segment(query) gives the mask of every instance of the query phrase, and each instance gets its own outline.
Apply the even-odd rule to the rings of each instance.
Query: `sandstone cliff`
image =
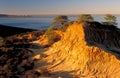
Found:
[[[49,49],[45,49],[47,50],[43,53],[46,57],[42,58],[42,62],[46,62],[44,63],[48,64],[44,66],[46,69],[55,74],[57,74],[57,76],[53,74],[53,78],[58,78],[56,77],[60,76],[63,78],[119,78],[120,76],[120,61],[114,56],[118,56],[118,51],[117,54],[113,51],[115,50],[119,51],[119,37],[118,39],[119,34],[117,33],[118,31],[109,30],[109,29],[104,32],[102,31],[106,29],[100,29],[102,30],[92,27],[94,28],[85,25],[84,23],[80,23],[74,22],[73,24],[69,25],[65,32],[63,32],[63,35],[62,35],[60,40],[52,45]],[[113,46],[114,50],[110,50]],[[109,37],[107,36],[106,35],[106,34],[110,36]],[[36,69],[39,70],[41,69]],[[113,54],[115,55],[112,55]]]
[[[107,27],[109,28],[105,28],[105,25],[97,24],[96,27],[94,27],[91,25],[88,26],[87,24],[84,28],[85,36],[85,41],[86,41],[88,45],[92,46],[96,46],[106,51],[107,52],[108,52],[114,55],[119,59],[120,59],[120,36],[119,38],[120,34],[120,30],[116,28],[112,28],[113,26],[108,27],[110,26]],[[100,28],[95,28],[97,27],[102,27]],[[97,26],[98,25],[100,26]]]

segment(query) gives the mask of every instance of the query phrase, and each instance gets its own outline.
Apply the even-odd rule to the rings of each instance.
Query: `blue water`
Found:
[[[15,18],[17,17],[13,18],[0,18],[0,24],[11,26],[24,28],[37,29],[46,29],[50,26],[51,26],[52,23],[54,18],[56,17],[54,16],[50,16],[46,15],[48,16],[39,16],[27,17],[23,17]],[[104,22],[105,21],[103,17],[103,15],[92,15],[95,21]],[[73,21],[78,19],[76,18],[79,16],[75,15],[73,16],[68,16],[69,20]],[[114,15],[117,17],[117,21],[118,25],[117,25],[120,29],[120,15]]]

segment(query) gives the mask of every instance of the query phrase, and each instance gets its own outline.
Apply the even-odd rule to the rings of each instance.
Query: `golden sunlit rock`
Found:
[[[119,78],[120,76],[120,61],[113,55],[108,52],[106,52],[103,50],[97,47],[92,46],[88,46],[86,41],[85,40],[84,23],[78,23],[76,22],[72,24],[68,26],[68,27],[61,37],[61,41],[60,39],[59,41],[54,43],[50,48],[43,53],[43,54],[47,56],[41,60],[47,63],[47,65],[45,67],[49,70],[54,73],[59,73],[60,77],[66,78],[70,78],[63,76],[66,74],[63,72],[67,72],[68,74],[66,76],[72,76],[76,78]]]
[[[33,60],[37,60],[40,59],[40,54],[38,54],[32,57]]]

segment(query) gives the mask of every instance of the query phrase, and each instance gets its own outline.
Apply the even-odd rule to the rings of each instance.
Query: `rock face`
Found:
[[[45,67],[49,70],[55,73],[56,72],[63,73],[61,72],[66,72],[70,75],[72,76],[68,77],[68,78],[72,77],[75,78],[119,78],[120,76],[120,62],[115,56],[111,54],[111,51],[109,54],[109,51],[107,52],[99,48],[98,45],[94,45],[96,44],[92,42],[98,42],[102,44],[102,46],[105,42],[105,48],[109,46],[111,46],[108,48],[111,48],[113,46],[117,47],[118,45],[118,43],[116,41],[115,44],[111,43],[109,43],[109,41],[112,37],[114,41],[116,39],[119,41],[118,37],[117,39],[115,32],[114,35],[111,37],[107,38],[105,34],[108,33],[110,37],[112,33],[112,31],[103,32],[94,29],[93,33],[90,32],[93,31],[93,30],[89,30],[84,24],[85,23],[78,23],[76,22],[72,24],[68,26],[68,27],[59,41],[55,43],[46,51],[43,53],[47,56],[41,60],[49,64]],[[64,73],[64,75],[60,74],[59,74],[61,77],[66,78]],[[89,38],[93,36],[95,37],[94,39],[96,40],[91,40],[94,38]],[[105,40],[103,41],[99,41],[103,39]],[[104,35],[104,39],[103,37]],[[89,40],[90,42],[88,42]],[[90,35],[87,35],[88,34]],[[90,44],[91,43],[91,46]]]
[[[100,27],[102,28],[96,28],[91,26],[87,26],[87,24],[84,28],[85,35],[85,39],[88,45],[92,46],[96,46],[115,55],[119,60],[120,58],[120,36],[119,38],[120,34],[120,30],[116,28],[111,29],[109,28],[113,28],[108,26],[107,30],[104,26],[104,25],[97,24],[96,27],[97,25],[102,26]],[[103,29],[102,27],[103,26]]]

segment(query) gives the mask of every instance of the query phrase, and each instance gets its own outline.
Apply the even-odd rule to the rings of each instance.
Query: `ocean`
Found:
[[[51,26],[52,23],[54,18],[55,18],[55,15],[45,15],[43,16],[39,16],[25,17],[16,17],[12,18],[12,17],[7,18],[9,17],[0,18],[0,24],[5,25],[16,27],[27,28],[34,29],[43,30],[41,29],[46,29],[50,26]],[[92,15],[92,17],[93,17],[95,21],[102,22],[106,21],[104,19],[104,15]],[[68,15],[68,19],[72,21],[76,21],[78,17],[78,15]],[[120,28],[120,15],[113,15],[117,17],[117,23],[118,23],[117,27]]]

